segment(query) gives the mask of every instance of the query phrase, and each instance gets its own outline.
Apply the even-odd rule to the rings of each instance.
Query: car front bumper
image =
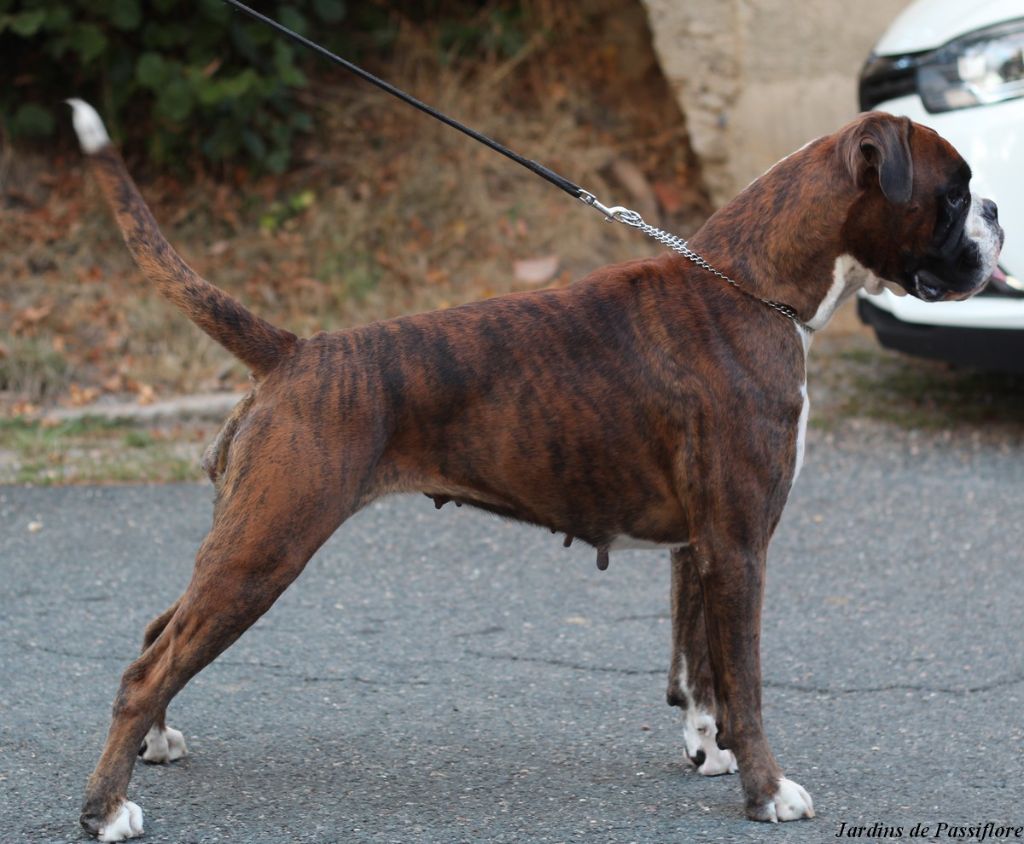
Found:
[[[991,319],[965,319],[961,310],[954,319],[932,319],[927,322],[910,321],[895,314],[886,298],[902,301],[888,292],[877,296],[862,296],[857,299],[858,313],[863,322],[873,328],[879,341],[884,347],[916,356],[941,360],[964,366],[994,371],[1024,373],[1024,301],[992,296],[956,303],[959,307],[979,300],[984,307],[984,311],[996,315]],[[933,311],[942,305],[931,304],[926,307]],[[1012,327],[1016,314],[1019,327]]]

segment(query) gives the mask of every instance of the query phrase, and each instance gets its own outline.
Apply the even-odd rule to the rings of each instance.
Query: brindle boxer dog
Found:
[[[927,301],[963,299],[979,291],[995,267],[1003,236],[993,203],[970,195],[970,169],[949,143],[927,127],[881,113],[867,114],[782,160],[708,220],[690,242],[693,248],[743,287],[740,291],[674,253],[601,269],[566,289],[525,293],[301,339],[260,319],[188,267],[163,237],[91,107],[73,100],[75,128],[136,263],[166,297],[253,371],[254,383],[206,454],[204,465],[217,490],[212,529],[200,547],[189,587],[145,632],[142,654],[123,675],[105,748],[89,783],[80,823],[105,842],[142,834],[142,811],[125,794],[136,756],[165,763],[186,753],[181,733],[165,725],[165,709],[176,693],[262,615],[344,520],[382,494],[416,491],[467,504],[581,538],[601,551],[629,545],[671,548],[673,643],[667,702],[684,710],[686,754],[704,775],[739,771],[749,817],[762,822],[814,817],[811,797],[782,773],[764,737],[761,714],[760,620],[767,547],[801,464],[808,409],[804,366],[811,332],[824,326],[838,305],[863,284],[885,285]],[[788,319],[753,296],[787,303],[799,317]]]

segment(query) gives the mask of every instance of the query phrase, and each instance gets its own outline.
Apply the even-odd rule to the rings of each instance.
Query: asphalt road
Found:
[[[704,779],[684,768],[679,714],[663,704],[669,633],[666,561],[661,553],[613,553],[609,571],[600,573],[588,548],[563,550],[558,536],[415,497],[380,501],[344,526],[269,614],[175,700],[168,720],[185,733],[192,756],[167,768],[138,765],[129,794],[145,811],[148,842],[833,841],[842,824],[902,826],[906,841],[914,824],[1024,824],[1024,450],[963,439],[874,432],[827,442],[819,433],[811,438],[808,460],[772,549],[764,628],[765,718],[769,738],[786,772],[811,791],[819,817],[770,829],[744,821],[737,777]],[[0,490],[0,841],[81,841],[76,821],[82,786],[99,753],[115,688],[148,620],[180,594],[210,517],[210,488],[185,486]]]

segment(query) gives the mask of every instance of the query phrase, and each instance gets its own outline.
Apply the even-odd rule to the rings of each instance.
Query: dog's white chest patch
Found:
[[[803,465],[806,441],[806,433],[809,415],[809,400],[806,377],[806,363],[809,352],[812,335],[802,327],[795,326],[804,351],[805,373],[805,378],[800,388],[802,399],[802,406],[798,421],[795,449],[796,454],[791,486],[795,484]]]
[[[840,305],[859,287],[863,287],[870,292],[878,292],[884,287],[892,289],[899,295],[905,295],[905,291],[898,285],[880,279],[850,255],[842,254],[835,261],[833,268],[833,280],[811,319],[806,324],[814,330],[823,329]]]

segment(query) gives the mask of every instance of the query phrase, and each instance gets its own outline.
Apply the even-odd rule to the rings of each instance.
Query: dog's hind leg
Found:
[[[368,461],[344,477],[326,454],[313,468],[293,466],[279,455],[291,453],[287,442],[283,448],[272,431],[256,430],[239,451],[243,455],[228,467],[210,534],[200,547],[191,581],[169,619],[160,618],[149,628],[152,633],[163,622],[162,630],[124,674],[113,707],[112,721],[103,753],[88,783],[80,822],[87,831],[105,841],[119,841],[142,834],[141,809],[127,800],[126,791],[138,750],[148,731],[173,697],[196,674],[247,630],[273,603],[301,571],[314,552],[357,506],[356,488],[367,475]],[[314,447],[308,453],[320,454]]]
[[[155,718],[138,752],[143,761],[153,764],[167,763],[184,757],[188,753],[183,734],[179,731],[166,725],[166,712],[162,708]],[[142,651],[143,655],[160,635],[178,608],[181,598],[149,623],[145,631]]]
[[[737,772],[735,754],[717,745],[716,707],[712,676],[709,661],[701,585],[694,554],[689,546],[672,551],[671,566],[672,655],[668,679],[667,702],[681,709],[684,717],[683,737],[686,757],[701,775],[712,776]]]

